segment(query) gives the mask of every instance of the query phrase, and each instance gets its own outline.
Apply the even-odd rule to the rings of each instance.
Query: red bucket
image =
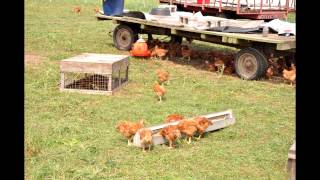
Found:
[[[202,4],[203,1],[205,1],[205,4],[210,4],[210,0],[197,0],[197,4]]]

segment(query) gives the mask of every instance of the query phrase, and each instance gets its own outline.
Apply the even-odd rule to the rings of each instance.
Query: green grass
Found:
[[[224,76],[220,78],[213,73],[196,69],[189,65],[177,65],[171,62],[145,60],[130,58],[130,83],[113,96],[88,95],[73,93],[61,93],[58,88],[59,78],[59,60],[85,52],[125,54],[129,53],[116,50],[107,32],[115,26],[109,21],[97,21],[94,17],[93,7],[100,6],[101,1],[77,0],[64,1],[26,0],[25,25],[25,53],[43,56],[42,64],[35,66],[28,64],[25,71],[25,179],[201,179],[286,179],[286,165],[288,150],[295,137],[295,89],[285,84],[275,84],[259,81],[243,81],[236,77]],[[233,110],[236,120],[236,124],[225,129],[208,134],[205,138],[190,145],[181,143],[178,148],[169,151],[166,146],[155,146],[150,153],[142,153],[140,149],[126,146],[126,140],[114,130],[115,125],[121,120],[146,118],[148,126],[161,123],[166,115],[176,112],[189,117],[214,112],[222,111],[229,108]],[[172,80],[167,88],[168,92],[164,103],[158,103],[150,87],[155,79],[155,70],[158,68],[169,70]],[[144,9],[142,1],[126,0],[125,7],[129,9],[147,10],[158,2],[145,0],[148,5]],[[205,43],[195,43],[194,46],[203,49],[213,48],[228,51],[234,49]],[[82,6],[81,14],[76,14],[71,10],[78,5]]]
[[[288,18],[287,21],[293,23],[297,22],[296,21],[296,13],[294,12],[292,12],[288,14]]]

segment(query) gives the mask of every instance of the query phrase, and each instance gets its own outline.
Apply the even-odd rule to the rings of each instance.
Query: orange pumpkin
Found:
[[[148,49],[148,47],[146,41],[140,37],[133,45],[131,52],[130,50],[130,55],[133,56],[146,57],[150,56],[151,52]]]

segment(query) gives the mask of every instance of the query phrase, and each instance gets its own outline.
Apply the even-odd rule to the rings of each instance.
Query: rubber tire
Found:
[[[257,49],[250,47],[249,47],[239,51],[236,55],[235,62],[234,64],[237,75],[243,79],[248,80],[255,80],[265,75],[268,65],[267,59],[265,55],[260,51]],[[256,71],[250,76],[248,77],[240,72],[242,68],[245,68],[240,66],[240,60],[239,58],[246,53],[250,54],[254,56],[256,61],[257,67]]]
[[[172,34],[170,41],[170,43],[172,43],[179,42],[177,43],[182,44],[183,38],[184,37],[173,35]]]
[[[138,33],[128,26],[123,24],[120,24],[114,29],[113,34],[113,41],[115,46],[118,50],[129,51],[132,47],[132,46],[138,39]],[[129,34],[129,36],[131,39],[127,41],[130,41],[127,46],[122,46],[120,42],[118,42],[117,38],[117,34],[121,32],[119,31],[127,31]]]

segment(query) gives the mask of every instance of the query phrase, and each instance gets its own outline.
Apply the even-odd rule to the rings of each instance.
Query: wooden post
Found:
[[[121,86],[121,69],[119,69],[118,78],[119,78],[118,81],[119,81],[118,86]]]
[[[126,81],[128,81],[128,74],[129,66],[127,66],[126,69]]]
[[[64,72],[60,72],[61,79],[60,88],[60,89],[64,89],[65,85],[65,76]]]
[[[108,91],[112,91],[112,74],[111,74],[107,76],[109,77],[108,83]]]

